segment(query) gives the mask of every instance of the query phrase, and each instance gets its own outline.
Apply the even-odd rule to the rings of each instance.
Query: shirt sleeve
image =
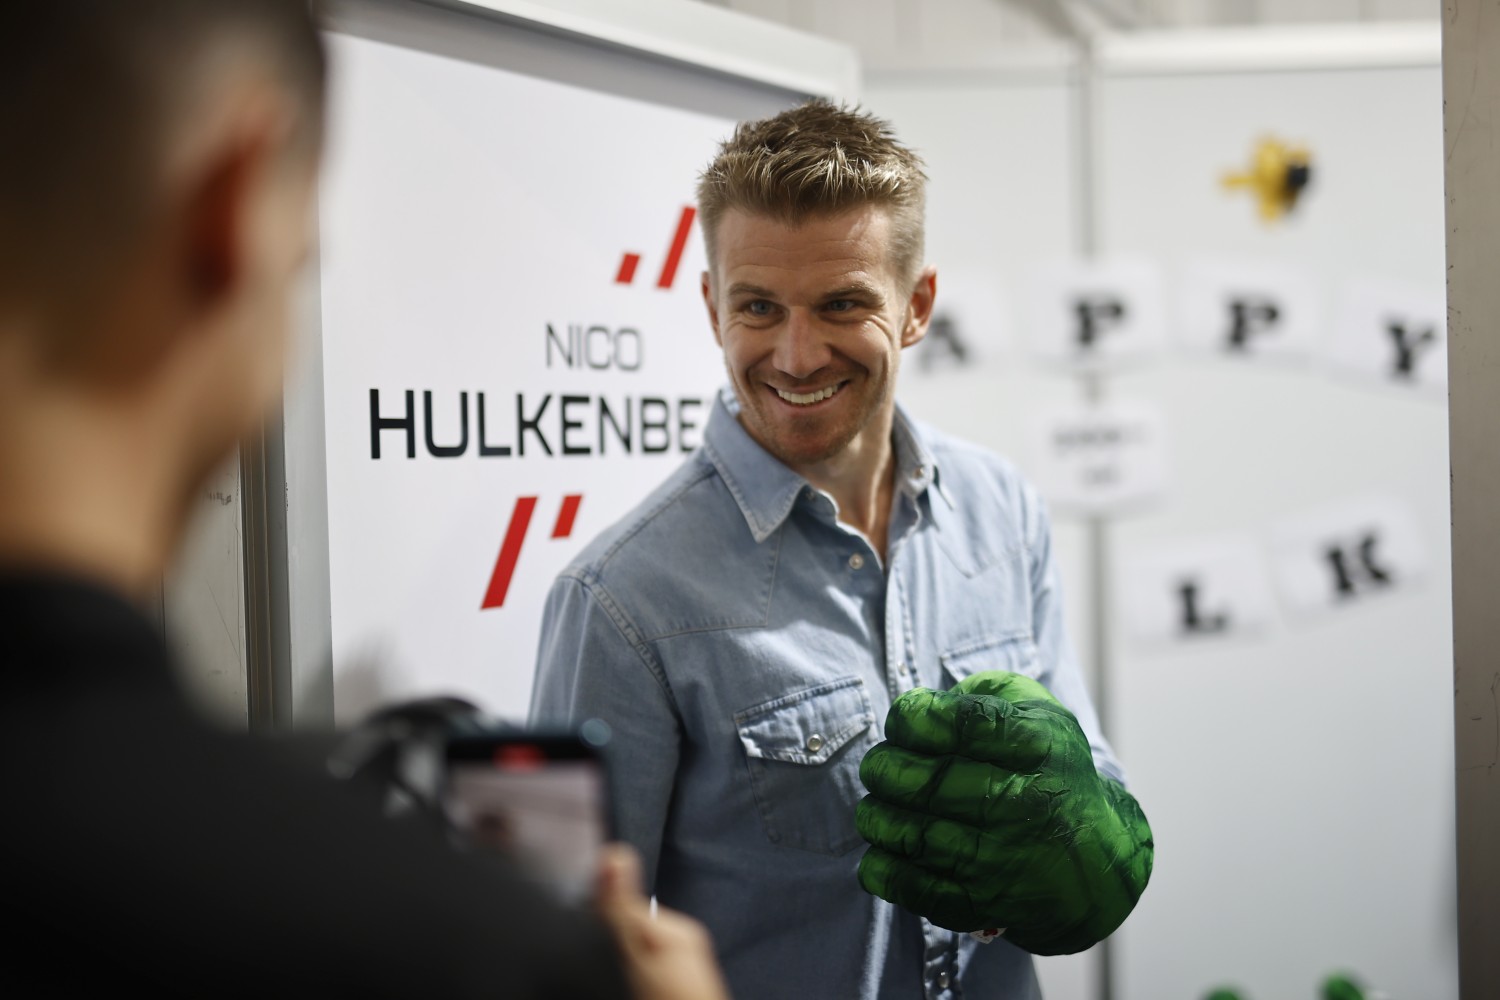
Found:
[[[554,583],[545,606],[530,716],[533,725],[572,725],[593,717],[605,721],[613,732],[607,752],[616,838],[631,844],[641,855],[646,891],[653,892],[680,752],[681,725],[664,670],[652,650],[608,593],[573,577],[563,576]]]
[[[1028,488],[1027,496],[1031,525],[1028,533],[1031,570],[1033,631],[1042,666],[1041,681],[1075,716],[1089,741],[1096,769],[1102,774],[1125,785],[1126,781],[1124,770],[1105,737],[1075,652],[1064,627],[1061,588],[1053,555],[1050,522],[1044,503]]]

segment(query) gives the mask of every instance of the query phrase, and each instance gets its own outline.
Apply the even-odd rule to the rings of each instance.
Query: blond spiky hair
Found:
[[[861,110],[815,99],[767,119],[740,123],[701,175],[698,187],[698,208],[710,262],[715,260],[717,225],[725,212],[732,209],[793,223],[871,204],[889,210],[892,221],[892,262],[898,274],[913,282],[923,261],[925,182],[920,156],[897,140],[889,123]]]

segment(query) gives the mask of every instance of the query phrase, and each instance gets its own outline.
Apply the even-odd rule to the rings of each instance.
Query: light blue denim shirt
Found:
[[[863,535],[839,522],[834,501],[763,450],[736,421],[734,399],[726,391],[715,405],[702,447],[637,509],[594,541],[553,585],[546,607],[531,714],[537,724],[601,717],[614,729],[611,761],[619,834],[644,856],[648,886],[663,903],[701,919],[712,933],[731,988],[738,999],[805,998],[1030,1000],[1039,994],[1030,956],[1002,940],[987,944],[941,929],[862,891],[855,875],[863,844],[854,827],[861,757],[880,740],[891,699],[917,685],[944,689],[973,672],[1003,668],[1037,678],[1077,715],[1103,774],[1123,775],[1104,738],[1064,630],[1047,518],[1039,499],[1008,463],[992,454],[914,423],[898,408],[893,435],[898,474],[885,565]]]

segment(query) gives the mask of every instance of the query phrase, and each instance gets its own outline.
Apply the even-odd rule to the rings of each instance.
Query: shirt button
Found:
[[[939,973],[937,980],[937,984],[939,988],[945,990],[949,988],[951,981],[950,974],[946,971]]]
[[[897,664],[897,670],[898,674],[904,677],[908,675],[909,671],[908,665],[904,661]]]
[[[849,557],[848,564],[850,569],[855,570],[860,570],[864,564],[864,558],[858,553],[854,553]]]
[[[816,733],[809,736],[805,745],[808,752],[812,753],[816,753],[824,746],[825,742],[824,738],[819,734]]]

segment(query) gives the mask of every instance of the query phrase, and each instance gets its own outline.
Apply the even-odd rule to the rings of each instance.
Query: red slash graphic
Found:
[[[555,539],[566,538],[571,534],[580,504],[582,499],[582,495],[569,495],[565,497],[551,537]]]
[[[632,283],[636,269],[640,261],[640,255],[635,253],[625,253],[615,280],[619,283],[628,285]]]
[[[677,229],[667,258],[658,281],[658,288],[665,289],[671,288],[692,227],[696,212],[693,206],[685,206],[682,211]]]
[[[692,206],[684,206],[680,214],[678,224],[656,286],[661,289],[669,289],[673,286],[696,216],[696,209]],[[623,256],[615,279],[615,283],[628,285],[632,283],[641,260],[641,254],[627,251]]]
[[[517,499],[481,609],[485,610],[503,606],[511,584],[530,523],[538,501],[538,497],[530,496]],[[571,535],[583,495],[566,495],[564,499],[551,536],[555,539],[567,538]]]

